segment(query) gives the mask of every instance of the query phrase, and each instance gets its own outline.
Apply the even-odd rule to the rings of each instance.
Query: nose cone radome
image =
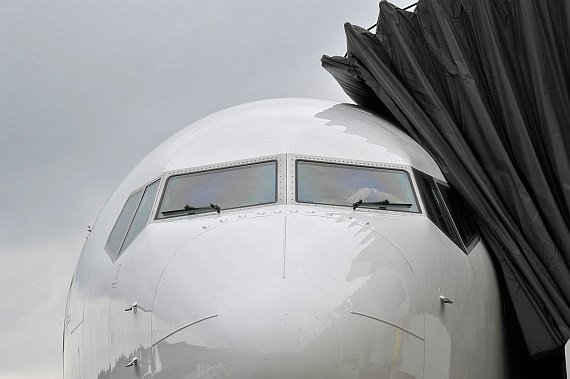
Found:
[[[155,345],[153,353],[156,377],[252,377],[267,378],[320,377],[341,378],[352,377],[421,378],[423,374],[423,314],[416,280],[401,252],[380,235],[358,222],[342,217],[327,217],[297,214],[239,219],[208,230],[193,239],[180,249],[165,269],[157,288],[153,309],[152,341]]]

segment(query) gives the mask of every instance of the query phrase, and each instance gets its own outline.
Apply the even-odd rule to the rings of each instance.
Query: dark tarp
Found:
[[[421,0],[412,14],[382,1],[375,35],[351,23],[345,25],[348,50],[346,57],[323,56],[322,64],[356,103],[383,114],[390,113],[410,135],[429,151],[438,163],[447,179],[463,196],[477,216],[488,245],[500,263],[530,354],[536,356],[559,349],[570,337],[570,165],[569,161],[570,131],[569,71],[570,67],[570,2],[566,0]]]

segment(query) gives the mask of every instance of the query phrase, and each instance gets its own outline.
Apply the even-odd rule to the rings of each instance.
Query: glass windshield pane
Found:
[[[428,218],[443,232],[461,248],[462,246],[457,235],[454,231],[452,221],[445,209],[445,205],[437,188],[435,180],[431,177],[418,171],[414,171],[416,179]]]
[[[218,205],[222,210],[227,209],[272,203],[277,201],[277,165],[275,161],[261,163],[180,175],[169,178],[157,217],[162,218],[202,212],[212,210],[210,204]]]
[[[121,252],[125,250],[144,228],[146,225],[151,212],[159,185],[159,181],[156,181],[147,187],[145,191],[139,206],[136,212],[124,242],[121,248]]]
[[[477,237],[477,226],[473,217],[473,213],[458,193],[458,192],[449,187],[439,184],[438,187],[442,196],[453,219],[465,246],[469,246],[472,241]]]
[[[107,241],[107,246],[111,251],[112,253],[117,254],[120,249],[126,234],[128,228],[136,211],[142,195],[142,190],[130,196],[123,208]]]
[[[411,212],[420,212],[418,207],[407,172],[400,170],[396,170],[308,161],[298,160],[296,164],[297,170],[297,202],[347,206],[352,206],[357,202],[362,201],[358,208],[365,208],[382,209]]]

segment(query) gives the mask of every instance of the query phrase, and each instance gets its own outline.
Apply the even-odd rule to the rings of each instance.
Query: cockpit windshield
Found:
[[[408,173],[403,170],[329,163],[301,160],[296,160],[297,182],[297,201],[303,203],[312,203],[329,205],[350,206],[354,209],[360,208],[390,210],[408,212],[420,212],[410,181]]]
[[[277,161],[272,161],[265,162],[173,176],[168,179],[162,200],[157,215],[157,219],[184,215],[218,211],[228,209],[272,203],[277,202]]]

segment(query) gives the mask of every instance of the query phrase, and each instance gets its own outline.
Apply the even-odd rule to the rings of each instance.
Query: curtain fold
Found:
[[[386,2],[381,2],[376,33],[345,23],[348,53],[345,57],[322,56],[322,64],[356,103],[393,118],[434,157],[450,184],[455,187],[474,211],[490,249],[499,261],[530,353],[537,356],[559,349],[570,337],[570,99],[569,95],[570,71],[570,4],[563,0],[420,0],[413,13],[402,10]]]

